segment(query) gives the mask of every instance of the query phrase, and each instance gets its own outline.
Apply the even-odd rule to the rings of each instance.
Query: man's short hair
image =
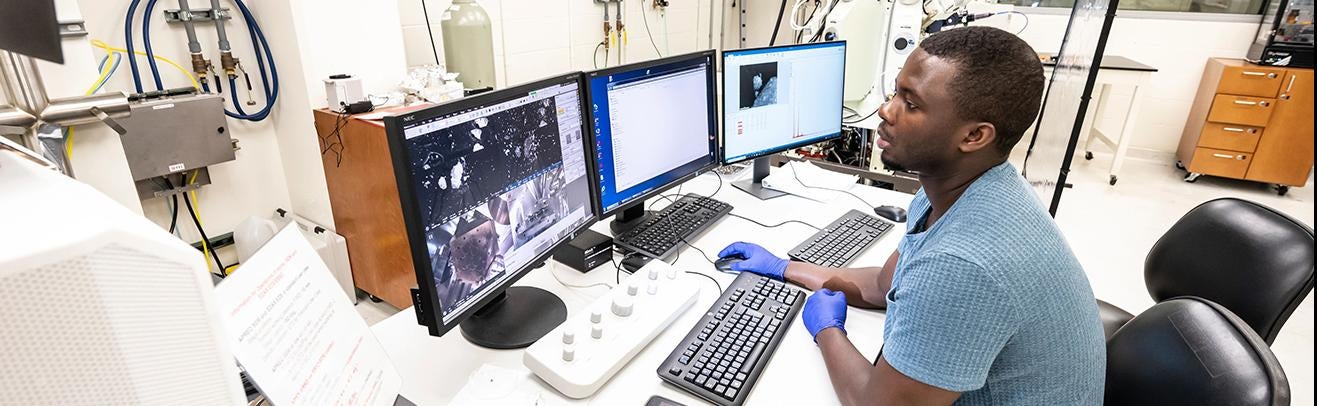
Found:
[[[962,118],[993,123],[997,132],[996,145],[1003,154],[1008,154],[1038,116],[1044,84],[1043,68],[1036,52],[1021,38],[997,28],[978,26],[952,29],[931,35],[919,45],[929,55],[953,62],[957,71],[949,85],[949,90],[955,99],[955,108]]]

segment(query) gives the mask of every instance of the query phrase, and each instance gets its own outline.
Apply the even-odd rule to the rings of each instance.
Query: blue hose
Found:
[[[236,78],[229,78],[230,88],[235,90],[230,93],[235,111],[225,111],[226,116],[249,121],[261,121],[269,116],[277,100],[279,85],[279,79],[274,59],[267,40],[252,13],[242,0],[232,0],[238,7],[248,28],[250,38],[253,45],[266,103],[261,110],[248,114],[241,108],[236,96]],[[152,50],[150,34],[150,15],[157,0],[147,0],[144,10],[145,15],[142,22],[143,39],[154,82],[160,91],[164,88]],[[140,0],[132,0],[125,26],[125,34],[128,44],[130,64],[132,68],[137,92],[142,92],[139,74],[132,51],[132,16]],[[203,85],[203,90],[209,93],[209,85]]]
[[[136,93],[142,93],[143,91],[139,70],[136,61],[132,31],[133,23],[133,18],[138,4],[140,0],[132,0],[128,9],[125,21],[124,28],[126,43],[127,56],[129,60],[133,80]]]
[[[142,21],[142,30],[144,41],[144,48],[153,79],[157,90],[163,91],[164,87],[154,55],[150,39],[150,26],[151,16],[157,0],[148,0],[144,9],[144,13]]]
[[[260,110],[249,115],[241,108],[236,96],[236,78],[229,78],[230,88],[235,89],[231,94],[231,100],[236,112],[225,111],[226,116],[252,121],[260,121],[268,117],[274,106],[277,99],[279,84],[278,76],[273,57],[268,43],[252,13],[242,0],[233,0],[242,13],[249,32],[250,39],[255,49],[256,60],[261,77],[263,89],[266,95],[265,106]],[[266,60],[270,61],[267,73]]]

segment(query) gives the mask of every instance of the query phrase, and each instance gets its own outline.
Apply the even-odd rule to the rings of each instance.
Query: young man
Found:
[[[879,109],[881,160],[890,168],[901,168],[917,173],[923,186],[910,205],[908,231],[883,268],[837,269],[779,259],[755,244],[734,243],[719,254],[748,257],[735,268],[793,282],[815,291],[805,303],[801,319],[821,349],[833,386],[843,404],[991,404],[1094,405],[1102,403],[1105,371],[1105,346],[1095,301],[1083,270],[1036,194],[1006,158],[1037,115],[1044,82],[1041,65],[1034,51],[1018,37],[991,27],[967,27],[931,35],[911,55],[897,78],[895,96]],[[863,358],[845,334],[846,305],[886,309],[883,350],[874,364]]]

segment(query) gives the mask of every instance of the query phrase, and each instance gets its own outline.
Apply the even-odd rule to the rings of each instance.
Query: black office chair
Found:
[[[1290,404],[1290,389],[1286,376],[1268,345],[1251,327],[1224,307],[1205,299],[1194,297],[1180,297],[1160,302],[1131,320],[1107,341],[1107,364],[1105,390],[1105,405],[1233,405],[1284,406]]]
[[[1152,247],[1145,261],[1145,283],[1149,293],[1158,302],[1172,297],[1191,296],[1206,298],[1230,310],[1254,329],[1270,346],[1283,325],[1314,285],[1314,234],[1311,228],[1265,206],[1234,198],[1221,198],[1203,203],[1187,213]],[[1099,300],[1100,317],[1108,338],[1134,316],[1112,305]]]

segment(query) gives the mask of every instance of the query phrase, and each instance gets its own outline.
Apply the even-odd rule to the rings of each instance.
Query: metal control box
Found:
[[[120,120],[127,133],[120,137],[134,181],[139,181],[176,173],[181,173],[235,159],[235,146],[227,130],[222,97],[209,94],[199,94],[148,100],[132,104],[130,117]]]

